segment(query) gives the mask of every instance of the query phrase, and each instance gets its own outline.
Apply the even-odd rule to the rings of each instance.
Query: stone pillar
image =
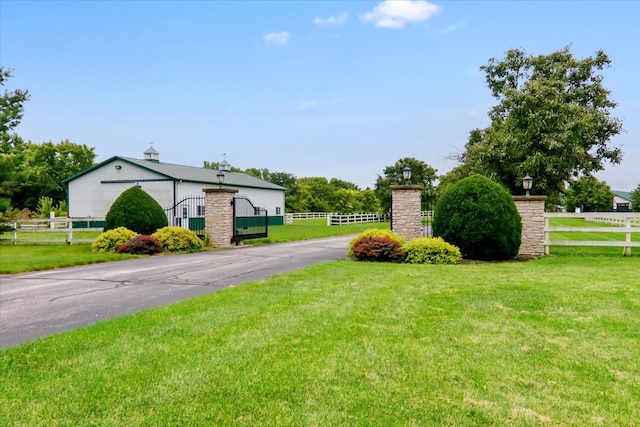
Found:
[[[421,194],[423,187],[419,185],[391,185],[390,187],[392,194],[392,222],[391,227],[393,232],[409,241],[422,236],[421,209]]]
[[[545,202],[548,196],[513,196],[516,207],[521,217],[522,223],[522,241],[519,249],[518,256],[540,256],[544,254],[544,214]]]
[[[232,237],[233,239],[233,197],[239,190],[225,188],[206,188],[202,190],[205,194],[205,229],[208,234],[213,247],[228,247],[233,246]]]

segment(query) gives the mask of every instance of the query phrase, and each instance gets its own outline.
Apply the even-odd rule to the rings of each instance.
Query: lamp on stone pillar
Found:
[[[526,196],[530,196],[530,191],[532,187],[532,185],[533,179],[527,174],[523,179],[522,184],[523,182],[523,187],[526,191]]]
[[[405,180],[405,185],[408,185],[411,178],[411,168],[407,166],[405,167],[404,167],[402,171],[404,180]]]
[[[222,188],[222,184],[224,183],[224,179],[225,177],[223,172],[222,174],[221,170],[216,176],[217,176],[218,182],[219,183],[219,187]]]

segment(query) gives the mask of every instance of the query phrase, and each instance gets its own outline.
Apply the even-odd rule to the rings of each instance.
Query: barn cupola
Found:
[[[224,161],[220,163],[219,167],[220,171],[231,171],[231,166],[226,160],[222,160]]]
[[[146,160],[154,162],[159,162],[159,152],[154,149],[152,145],[151,147],[144,152],[144,160]]]

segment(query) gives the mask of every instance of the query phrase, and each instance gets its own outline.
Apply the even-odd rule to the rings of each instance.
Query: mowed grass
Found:
[[[330,237],[338,236],[348,234],[355,234],[367,229],[373,228],[386,229],[390,228],[390,222],[353,224],[337,226],[327,226],[326,219],[310,219],[306,220],[296,220],[293,224],[277,226],[272,226],[268,228],[269,237],[261,239],[253,239],[245,241],[246,244],[255,245],[261,245],[271,243],[278,243],[311,239],[315,238]]]
[[[551,240],[566,240],[587,241],[591,240],[600,241],[624,241],[626,237],[626,232],[587,232],[589,231],[575,232],[571,231],[563,232],[556,231],[551,233]],[[581,218],[551,218],[550,225],[561,227],[587,227],[591,228],[604,227],[615,227],[615,225],[605,223],[588,221]],[[640,227],[637,227],[638,232],[631,233],[631,241],[640,241]]]
[[[640,418],[640,257],[590,257],[552,256],[526,262],[474,263],[455,266],[424,266],[344,262],[329,263],[228,289],[180,303],[119,318],[0,351],[0,425],[100,425],[123,426],[160,425],[307,426],[556,425],[573,426],[596,425],[634,426]]]
[[[29,271],[35,271],[113,261],[142,257],[134,255],[110,253],[102,253],[92,252],[90,244],[76,244],[69,246],[65,244],[25,243],[0,245],[0,274],[14,274]]]

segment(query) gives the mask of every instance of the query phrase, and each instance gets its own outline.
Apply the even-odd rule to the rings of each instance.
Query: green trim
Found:
[[[284,217],[282,216],[268,216],[268,224],[269,226],[276,225],[283,225],[284,223]]]

